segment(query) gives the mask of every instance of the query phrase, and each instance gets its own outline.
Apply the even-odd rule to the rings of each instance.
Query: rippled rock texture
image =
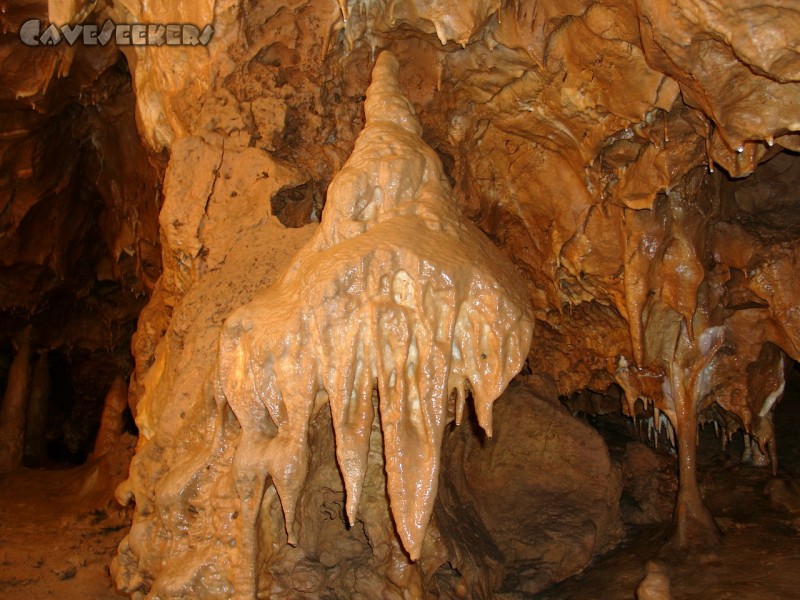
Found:
[[[244,486],[234,455],[254,420],[269,430],[269,419],[221,403],[216,368],[224,319],[274,283],[302,246],[325,236],[329,185],[351,155],[364,122],[364,97],[380,51],[389,49],[399,60],[399,88],[418,116],[424,141],[440,159],[456,211],[477,226],[518,271],[536,322],[525,373],[535,393],[549,397],[616,385],[624,391],[622,409],[677,445],[680,473],[673,543],[679,549],[715,543],[716,528],[694,480],[696,428],[714,421],[725,436],[745,430],[752,462],[775,466],[780,457],[772,419],[790,361],[800,359],[797,192],[800,115],[800,64],[796,52],[800,15],[784,2],[645,1],[383,2],[300,0],[288,3],[182,1],[165,5],[131,1],[96,8],[93,19],[215,23],[215,38],[207,48],[127,48],[141,135],[152,153],[169,153],[159,219],[163,267],[133,341],[136,364],[130,396],[142,437],[120,498],[136,502],[135,521],[114,565],[117,583],[134,597],[253,597],[392,597],[489,597],[501,590],[531,590],[574,572],[617,539],[614,511],[605,518],[573,503],[564,520],[554,547],[542,550],[543,524],[528,527],[531,546],[509,547],[507,521],[521,492],[514,487],[487,499],[484,490],[498,489],[485,453],[503,444],[464,427],[442,433],[441,483],[431,521],[414,520],[422,539],[410,544],[391,484],[396,457],[384,423],[358,429],[360,455],[369,455],[354,525],[344,524],[350,473],[337,470],[335,458],[350,446],[332,436],[342,416],[335,405],[303,420],[309,455],[303,457],[304,484],[294,489],[296,546],[286,545],[282,491],[268,484],[261,500],[258,486]],[[521,437],[531,421],[548,420],[555,409],[532,399],[516,412]],[[255,582],[235,591],[236,575],[246,554],[256,553]],[[251,548],[241,543],[247,504],[261,506]],[[490,376],[503,381],[520,366],[512,361],[495,365]],[[276,323],[303,338],[296,311]],[[469,491],[474,507],[448,511],[447,503]],[[460,447],[477,457],[468,464],[446,449]],[[509,581],[502,565],[513,565],[526,581]],[[373,192],[361,189],[350,201],[373,202]],[[602,497],[610,507],[620,483],[612,483]],[[591,469],[614,471],[601,457]],[[566,492],[553,493],[551,506],[563,503]],[[309,344],[304,350],[319,360],[322,350]],[[390,502],[386,500],[383,461],[387,465]],[[531,461],[544,452],[532,441]],[[563,414],[564,432],[577,427]],[[537,498],[549,495],[533,480]]]

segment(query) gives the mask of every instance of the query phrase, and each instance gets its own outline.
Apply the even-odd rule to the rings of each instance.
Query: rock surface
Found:
[[[208,366],[175,338],[196,339],[194,313],[203,299],[219,305],[212,323],[226,316],[234,296],[248,297],[269,278],[255,275],[243,287],[250,292],[221,292],[215,280],[241,255],[248,229],[280,210],[282,222],[297,225],[318,215],[326,183],[343,164],[362,122],[359,108],[373,61],[381,49],[390,48],[400,59],[400,85],[420,116],[426,139],[443,159],[460,206],[525,273],[539,328],[528,360],[532,371],[551,377],[561,394],[618,383],[625,391],[624,411],[632,416],[641,397],[661,429],[662,417],[677,437],[682,477],[675,539],[679,547],[713,539],[715,528],[694,480],[694,432],[699,421],[725,421],[725,427],[741,427],[769,451],[771,411],[781,394],[783,352],[798,359],[792,305],[796,244],[763,234],[755,222],[752,202],[786,212],[797,200],[780,200],[780,184],[765,183],[755,195],[719,171],[739,178],[776,159],[775,171],[793,173],[794,158],[777,152],[794,144],[799,91],[791,56],[780,50],[792,35],[791,14],[776,4],[751,15],[751,23],[767,23],[772,13],[786,16],[766,36],[762,27],[742,28],[732,15],[702,2],[683,2],[664,13],[659,4],[612,1],[593,3],[481,4],[453,19],[447,3],[380,5],[350,1],[335,9],[316,2],[298,2],[280,9],[250,8],[247,21],[238,5],[212,7],[223,33],[206,55],[196,56],[194,78],[179,69],[163,83],[169,59],[199,54],[186,48],[171,56],[138,47],[135,78],[144,136],[154,148],[171,148],[161,221],[165,237],[164,273],[135,340],[137,363],[134,400],[145,439],[132,469],[131,487],[139,513],[117,574],[128,591],[156,589],[165,596],[210,577],[209,557],[196,559],[189,573],[152,574],[162,551],[147,540],[174,539],[190,517],[184,510],[186,499],[230,486],[229,471],[206,459],[213,454],[211,392],[178,376],[175,365],[196,364],[194,379],[209,382]],[[251,185],[253,168],[241,164],[267,164],[267,186],[258,192]],[[130,9],[137,18],[170,19],[173,9]],[[240,559],[228,548],[216,554],[219,574]],[[714,74],[722,71],[738,92],[728,95]],[[180,414],[204,434],[186,438]],[[170,473],[154,496],[154,473]],[[264,557],[263,582],[278,557]],[[209,587],[207,594],[225,594],[225,582]],[[212,464],[207,477],[192,476],[203,464]],[[582,543],[588,555],[605,544]],[[186,109],[204,95],[201,112]],[[445,541],[449,533],[438,525],[434,536]],[[419,577],[423,587],[430,584],[424,567]]]
[[[457,527],[473,529],[472,536],[478,538],[483,531],[485,538],[459,550],[463,553],[475,552],[480,548],[493,548],[500,567],[483,562],[495,570],[471,567],[469,563],[453,563],[473,589],[490,589],[533,594],[582,570],[595,554],[604,552],[615,546],[622,536],[619,503],[622,488],[619,467],[611,461],[605,443],[594,429],[571,416],[559,403],[552,388],[534,389],[528,385],[514,384],[503,396],[494,409],[494,436],[490,439],[467,427],[451,431],[446,442],[447,470],[444,475],[444,510],[456,515],[473,511],[477,526],[469,520],[454,520]],[[441,526],[442,536],[446,544],[457,545],[447,527]],[[468,539],[468,533],[464,531],[460,535]]]
[[[0,354],[4,360],[10,353],[11,340],[31,324],[33,353],[49,353],[50,376],[58,376],[43,403],[52,457],[64,453],[74,460],[84,459],[91,451],[108,387],[117,375],[127,379],[133,365],[129,344],[139,314],[161,272],[158,218],[162,166],[157,156],[146,149],[137,130],[136,99],[127,62],[113,46],[88,47],[82,44],[31,47],[22,43],[18,33],[25,20],[47,17],[47,3],[37,0],[3,3],[0,19],[0,268]],[[31,457],[31,464],[44,464],[41,447]]]
[[[123,347],[130,320],[150,293],[133,342],[135,367],[130,399],[142,435],[123,497],[136,499],[135,523],[114,567],[121,587],[136,595],[228,597],[232,592],[226,575],[241,558],[232,541],[241,523],[231,470],[238,420],[226,421],[229,437],[219,444],[212,361],[223,319],[269,284],[310,236],[325,209],[327,186],[346,161],[364,124],[363,99],[379,51],[388,49],[400,59],[399,85],[420,118],[425,142],[439,155],[460,212],[476,224],[523,274],[538,325],[527,363],[532,373],[552,379],[560,396],[617,385],[625,392],[621,409],[676,437],[681,475],[675,531],[678,546],[713,540],[715,528],[694,480],[696,426],[717,424],[724,440],[742,428],[752,460],[780,468],[773,419],[791,361],[800,359],[798,181],[800,140],[800,61],[797,56],[798,12],[785,3],[631,0],[454,3],[446,0],[390,2],[296,0],[286,3],[183,0],[166,4],[127,1],[99,5],[91,18],[124,21],[214,23],[216,34],[208,48],[126,47],[129,81],[114,49],[93,52],[79,46],[27,49],[12,35],[28,11],[44,15],[43,2],[20,3],[3,13],[0,182],[4,195],[0,255],[6,286],[0,289],[0,317],[17,333],[33,314],[37,348],[79,349],[114,364],[101,378],[74,377],[98,389],[91,413],[99,420],[102,395],[125,363],[102,353],[110,329],[113,349]],[[259,515],[265,539],[279,540],[274,552],[261,554],[260,585],[317,595],[330,584],[347,598],[357,587],[343,563],[363,551],[361,595],[408,585],[425,593],[491,595],[502,579],[466,584],[441,566],[451,558],[478,568],[503,564],[497,541],[468,553],[453,515],[433,519],[417,564],[409,563],[393,536],[393,522],[378,493],[362,536],[346,552],[315,554],[303,539],[328,497],[311,485],[335,482],[323,431],[310,444],[308,479],[299,497],[300,556],[280,537],[283,515],[274,502]],[[149,156],[168,155],[161,206],[157,179],[142,148],[134,143],[132,107]],[[366,475],[363,489],[382,490],[381,469]],[[47,143],[52,138],[78,140],[67,152]],[[78,315],[69,327],[48,327],[70,313]],[[534,582],[557,576],[547,568],[528,577]],[[485,517],[467,512],[459,517],[477,525]],[[463,543],[448,547],[445,540],[458,534]],[[117,292],[135,288],[138,298]]]
[[[228,406],[241,427],[232,470],[241,504],[243,554],[236,586],[240,593],[255,578],[252,572],[260,544],[255,525],[266,480],[270,477],[281,500],[289,542],[295,543],[295,506],[308,469],[307,427],[324,402],[330,402],[336,438],[336,453],[347,491],[347,514],[351,525],[355,523],[368,462],[371,421],[379,417],[383,436],[388,498],[397,532],[412,561],[419,558],[438,483],[443,431],[449,420],[462,421],[467,394],[471,394],[480,426],[492,436],[492,405],[526,361],[533,327],[528,295],[514,267],[474,225],[460,217],[436,153],[421,140],[421,126],[397,82],[399,63],[386,51],[377,60],[365,102],[366,123],[353,152],[329,187],[326,211],[318,231],[285,268],[274,285],[228,316],[220,334],[217,389],[219,438]],[[379,416],[373,410],[372,393],[378,393]]]

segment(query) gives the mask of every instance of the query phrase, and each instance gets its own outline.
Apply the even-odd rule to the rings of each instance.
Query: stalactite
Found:
[[[798,86],[789,40],[796,39],[785,6],[761,5],[744,15],[697,0],[675,3],[502,3],[486,0],[454,9],[450,0],[396,3],[343,0],[337,4],[306,2],[294,12],[259,9],[263,19],[246,22],[233,11],[216,12],[226,28],[208,54],[138,50],[136,86],[143,134],[154,148],[171,150],[167,200],[161,215],[165,238],[166,273],[139,327],[134,395],[142,438],[123,497],[137,500],[136,526],[120,551],[118,579],[126,589],[166,597],[193,588],[215,595],[265,593],[272,569],[307,550],[296,500],[310,497],[303,477],[319,458],[307,448],[308,422],[330,407],[338,462],[347,492],[343,512],[358,527],[370,425],[380,420],[393,517],[405,548],[415,557],[435,484],[440,423],[465,419],[470,392],[482,427],[491,432],[492,399],[500,386],[481,386],[481,355],[501,364],[504,307],[459,288],[459,275],[438,282],[432,273],[449,273],[450,235],[465,239],[466,222],[443,217],[442,196],[476,223],[519,265],[541,325],[529,358],[532,372],[549,376],[564,396],[591,385],[620,384],[640,437],[678,445],[682,491],[675,513],[678,547],[714,537],[714,523],[702,503],[695,475],[698,424],[718,423],[723,447],[738,430],[777,467],[772,408],[780,397],[775,354],[759,360],[760,349],[771,344],[798,360],[796,228],[758,218],[793,214],[780,186],[762,185],[757,176],[783,147],[797,150]],[[289,192],[306,178],[325,183],[341,166],[361,126],[361,104],[368,68],[384,47],[399,56],[408,102],[393,93],[382,97],[404,124],[382,122],[376,102],[380,67],[366,104],[367,127],[329,190],[324,216],[311,241],[276,281],[273,271],[237,263],[255,243],[249,232],[263,226],[269,252],[282,253],[291,238],[264,225],[276,215],[251,196],[251,171]],[[724,187],[753,170],[756,190],[739,206]],[[214,516],[214,528],[188,508],[209,495],[225,509]],[[418,143],[421,129],[408,104],[418,111],[427,139],[446,163],[452,196],[433,154]],[[206,360],[219,350],[215,413]],[[138,16],[173,18],[172,8],[151,5]],[[187,532],[210,548],[202,557],[183,544]],[[281,159],[297,163],[297,173],[276,178]],[[294,550],[282,543],[281,506],[289,540],[299,544]],[[217,349],[202,336],[214,336],[228,314]],[[194,360],[193,382],[178,371]],[[751,386],[749,371],[771,375]],[[403,552],[369,558],[391,563]],[[259,161],[242,161],[241,145]],[[258,198],[275,199],[267,184]],[[492,273],[506,270],[492,257]],[[425,232],[412,240],[400,231]]]
[[[242,504],[242,562],[237,591],[243,598],[254,592],[254,567],[259,545],[256,522],[267,477],[271,477],[282,503],[289,542],[294,543],[294,508],[308,468],[307,430],[309,421],[326,400],[330,403],[336,437],[336,453],[347,491],[347,516],[355,523],[368,456],[373,388],[377,385],[387,476],[387,489],[397,533],[412,561],[417,559],[436,495],[444,426],[456,415],[447,410],[451,392],[456,393],[459,415],[468,389],[472,394],[478,421],[490,437],[492,404],[525,362],[533,328],[526,291],[514,269],[478,229],[460,217],[438,157],[421,140],[421,126],[396,82],[400,64],[386,51],[377,60],[365,105],[367,123],[348,162],[330,185],[327,204],[319,230],[272,287],[227,318],[220,341],[218,397],[220,415],[229,404],[243,429],[234,460],[237,488]]]

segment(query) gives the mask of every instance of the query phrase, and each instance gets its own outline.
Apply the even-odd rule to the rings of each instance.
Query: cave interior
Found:
[[[3,598],[270,599],[618,599],[794,598],[800,559],[800,94],[800,10],[786,2],[617,0],[368,0],[212,1],[0,0],[0,594]],[[214,35],[202,43],[43,41],[48,23],[62,29],[135,23],[211,25]],[[40,23],[41,43],[23,44],[22,30],[33,19]]]

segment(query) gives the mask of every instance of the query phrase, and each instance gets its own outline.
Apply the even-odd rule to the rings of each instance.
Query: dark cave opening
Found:
[[[82,464],[93,452],[107,393],[117,377],[126,381],[134,368],[130,342],[140,315],[161,272],[158,216],[166,158],[149,153],[139,136],[131,75],[125,56],[115,48],[76,48],[71,76],[43,85],[34,98],[0,101],[0,111],[23,113],[29,129],[21,133],[15,153],[4,154],[0,184],[7,193],[0,245],[0,392],[6,392],[10,367],[18,351],[24,328],[32,327],[25,450],[22,465],[29,467],[57,467]],[[129,407],[121,415],[124,432],[136,432]],[[44,394],[43,408],[33,409],[34,397]]]
[[[786,379],[786,390],[782,399],[775,408],[775,421],[778,450],[778,455],[781,467],[794,477],[800,477],[800,438],[797,434],[800,429],[800,363],[793,362]]]
[[[91,369],[99,364],[95,356],[73,357],[59,349],[38,355],[37,361],[44,356],[47,364],[48,388],[50,392],[46,399],[45,425],[40,434],[45,439],[37,441],[45,447],[45,455],[35,452],[36,440],[31,440],[30,423],[26,437],[26,450],[23,460],[23,466],[31,468],[60,468],[84,463],[91,453],[99,427],[104,393],[98,393],[75,383],[74,376],[85,377],[85,373],[80,373],[86,363]],[[136,427],[129,408],[124,411],[125,432],[136,435]],[[108,376],[98,379],[98,386],[106,380]],[[112,366],[109,375],[117,369]]]
[[[285,189],[275,194],[271,199],[271,211],[281,222],[284,226],[294,228],[301,227],[311,222],[319,222],[324,205],[328,182],[309,182],[296,187]]]

